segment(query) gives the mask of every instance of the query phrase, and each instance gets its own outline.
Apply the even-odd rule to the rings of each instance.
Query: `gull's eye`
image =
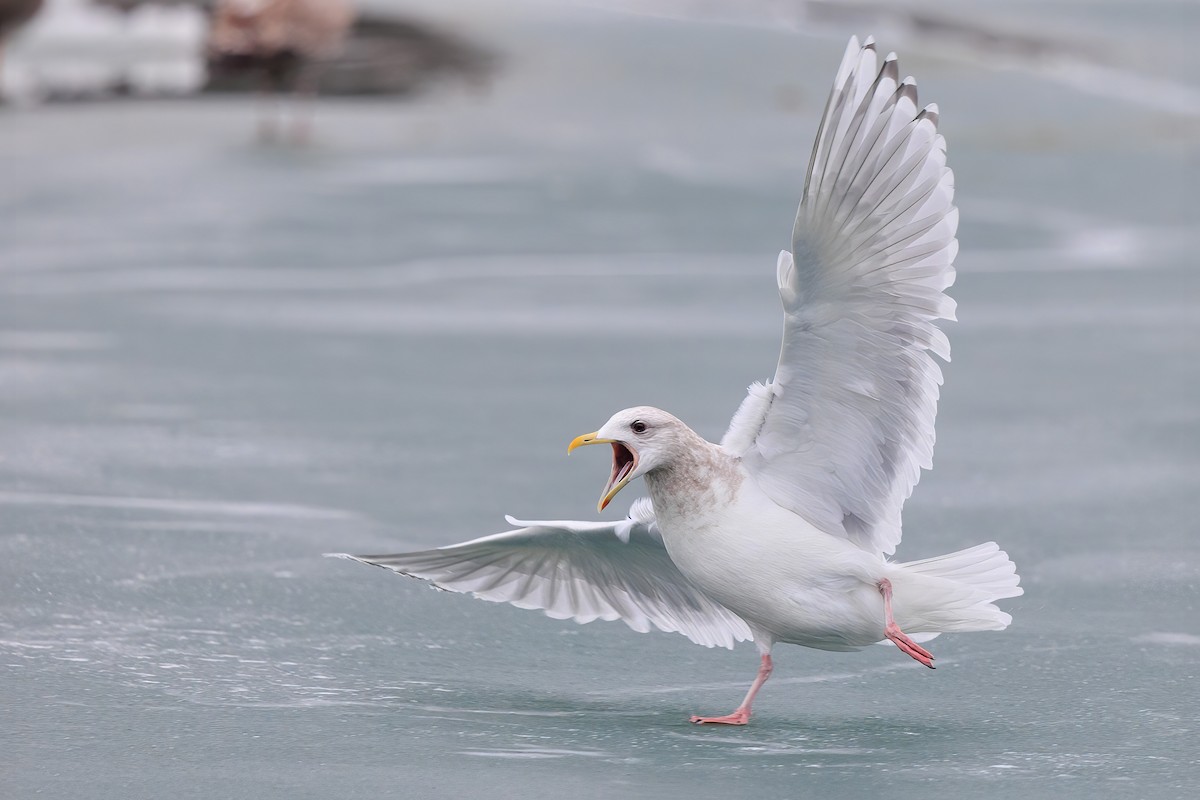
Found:
[[[641,434],[645,432],[648,428],[647,424],[640,420],[636,420],[630,425],[631,429],[634,433]]]

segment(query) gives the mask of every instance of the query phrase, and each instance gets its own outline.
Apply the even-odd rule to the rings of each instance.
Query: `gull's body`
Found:
[[[834,651],[856,650],[885,639],[885,609],[879,585],[885,578],[895,586],[894,618],[898,626],[911,634],[936,634],[960,625],[969,630],[981,625],[1002,629],[1010,618],[957,583],[938,576],[938,569],[895,563],[839,537],[830,536],[769,498],[740,459],[723,447],[703,440],[678,420],[656,408],[642,407],[620,412],[624,416],[680,428],[688,446],[677,449],[685,455],[644,474],[666,553],[689,582],[746,622],[755,642],[768,651],[772,643],[787,643]],[[1000,569],[1000,582],[1016,584],[1011,570]],[[997,550],[985,546],[977,556],[985,560]]]
[[[883,639],[883,606],[875,585],[885,572],[885,561],[824,533],[767,498],[737,459],[696,435],[690,449],[698,456],[694,462],[677,465],[673,469],[645,475],[666,551],[684,576],[708,596],[747,621],[756,642],[783,642],[830,650],[851,650]],[[654,415],[650,408],[637,411],[639,418]]]
[[[793,251],[781,253],[775,274],[784,311],[784,336],[775,378],[752,386],[719,445],[706,441],[670,413],[644,406],[621,410],[594,433],[578,437],[569,446],[611,443],[614,461],[600,509],[631,481],[644,476],[651,500],[635,502],[628,520],[616,523],[509,521],[519,529],[432,551],[356,558],[457,591],[583,622],[620,619],[636,630],[676,631],[710,648],[753,639],[761,654],[759,674],[739,708],[724,717],[692,717],[698,723],[746,724],[754,697],[772,671],[771,648],[779,642],[841,652],[888,642],[930,669],[934,657],[919,644],[945,632],[1000,630],[1011,620],[993,601],[1022,594],[1014,565],[993,542],[909,564],[888,560],[901,538],[900,510],[932,456],[940,370],[932,355],[949,358],[949,343],[935,322],[953,318],[954,303],[943,291],[953,283],[957,217],[936,106],[917,111],[915,83],[900,79],[894,54],[878,64],[873,41],[850,40],[817,135],[793,234]]]

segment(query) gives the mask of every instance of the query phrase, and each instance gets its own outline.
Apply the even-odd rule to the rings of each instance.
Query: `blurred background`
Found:
[[[1200,81],[1191,65],[1200,5],[1182,0],[897,2],[509,0],[227,3],[0,0],[0,793],[5,797],[671,797],[751,793],[761,797],[1187,797],[1197,784],[1200,545],[1196,524],[1200,469]],[[747,730],[690,729],[687,714],[728,710],[754,674],[754,650],[707,651],[672,635],[640,636],[613,622],[582,626],[450,594],[321,553],[398,551],[446,544],[505,529],[502,517],[591,519],[608,461],[594,452],[564,461],[566,442],[630,404],[657,404],[718,439],[750,382],[773,374],[780,324],[773,263],[787,241],[818,118],[848,36],[873,34],[939,107],[962,214],[953,363],[946,367],[936,460],[905,508],[904,560],[996,539],[1018,563],[1028,594],[1005,604],[1016,620],[1008,632],[938,638],[935,674],[882,647],[853,655],[784,648]]]

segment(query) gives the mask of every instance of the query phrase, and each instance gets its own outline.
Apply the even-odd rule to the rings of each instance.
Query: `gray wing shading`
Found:
[[[918,111],[916,87],[911,78],[900,80],[894,53],[879,66],[873,40],[852,39],[837,75],[816,140],[793,233],[793,253],[781,253],[776,275],[785,312],[784,336],[776,374],[768,385],[754,384],[721,443],[742,461],[764,491],[775,501],[831,535],[844,537],[868,551],[891,554],[901,539],[901,509],[924,469],[932,466],[935,416],[942,374],[931,353],[949,360],[949,342],[935,321],[954,318],[954,302],[943,291],[953,283],[958,213],[953,204],[954,176],[948,168],[935,105]]]
[[[505,518],[518,529],[436,549],[389,555],[337,555],[427,581],[438,588],[529,609],[540,609],[550,617],[586,623],[597,619],[620,620],[637,632],[656,630],[680,633],[699,645],[732,648],[735,643],[753,638],[744,620],[705,596],[681,574],[667,553],[647,502],[635,503],[631,518],[618,522],[528,521]]]

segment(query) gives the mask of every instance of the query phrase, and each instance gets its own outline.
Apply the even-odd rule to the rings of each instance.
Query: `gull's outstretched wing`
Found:
[[[850,39],[818,132],[793,233],[793,254],[780,253],[778,283],[785,311],[783,344],[774,381],[752,386],[721,444],[737,455],[772,499],[832,535],[844,536],[868,551],[892,554],[901,537],[900,508],[919,478],[920,468],[931,468],[936,408],[942,374],[931,353],[949,360],[949,343],[934,321],[954,318],[954,302],[942,292],[953,283],[958,214],[953,204],[953,174],[945,165],[945,141],[937,132],[938,112],[933,104],[918,112],[916,86],[910,78],[900,80],[894,53],[878,65],[874,42]]]
[[[520,608],[541,609],[550,617],[586,623],[597,619],[620,620],[639,633],[655,629],[683,634],[699,645],[732,648],[735,642],[752,638],[745,621],[701,593],[679,572],[664,547],[647,500],[635,503],[629,519],[619,522],[521,521],[508,517],[508,522],[519,529],[437,549],[392,555],[342,556],[428,581],[440,589],[471,594],[485,600],[510,603]]]

